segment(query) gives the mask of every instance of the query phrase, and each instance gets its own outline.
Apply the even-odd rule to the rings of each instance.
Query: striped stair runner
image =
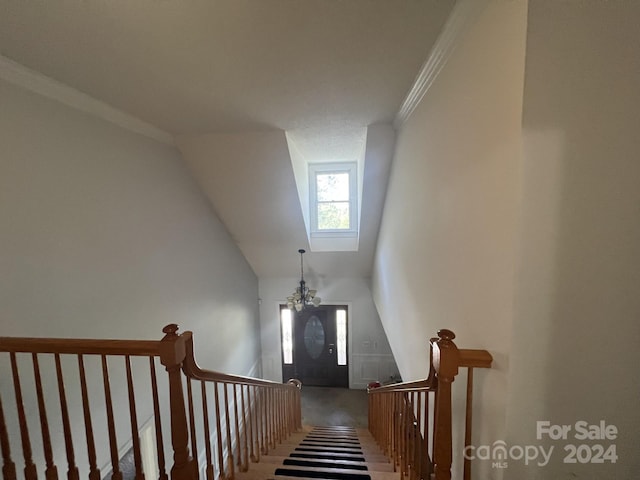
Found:
[[[290,480],[313,479],[340,480],[399,480],[399,473],[394,473],[393,465],[382,454],[368,431],[351,427],[332,426],[328,427],[306,427],[304,432],[297,437],[293,443],[279,447],[262,458],[258,464],[251,464],[248,472],[236,474],[237,480]]]
[[[274,471],[275,478],[279,476],[339,480],[371,480],[357,433],[353,427],[315,427],[283,462],[283,466]]]

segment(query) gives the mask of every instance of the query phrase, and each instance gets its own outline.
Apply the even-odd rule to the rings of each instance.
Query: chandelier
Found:
[[[303,255],[306,251],[303,249],[299,249],[300,256],[301,276],[299,286],[297,287],[292,295],[287,297],[287,306],[291,309],[295,309],[298,313],[306,307],[312,305],[316,307],[321,303],[321,298],[316,296],[317,291],[308,288],[304,279],[303,266]]]

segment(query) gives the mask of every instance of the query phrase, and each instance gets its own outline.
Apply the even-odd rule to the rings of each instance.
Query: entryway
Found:
[[[283,381],[293,378],[299,379],[304,386],[349,387],[347,307],[342,305],[325,305],[317,307],[308,307],[299,312],[289,309],[283,304],[280,311],[281,322],[282,360]]]

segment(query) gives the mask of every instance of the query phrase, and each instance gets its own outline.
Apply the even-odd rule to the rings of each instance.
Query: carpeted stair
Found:
[[[399,480],[400,474],[393,471],[393,466],[382,453],[367,430],[348,427],[330,426],[328,427],[306,427],[302,433],[294,435],[292,439],[261,458],[259,464],[251,464],[248,472],[237,474],[238,480],[291,480],[314,479],[337,480]]]

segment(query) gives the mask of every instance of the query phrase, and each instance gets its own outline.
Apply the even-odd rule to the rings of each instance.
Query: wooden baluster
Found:
[[[398,464],[401,475],[403,475],[402,456],[402,440],[403,422],[404,420],[402,412],[402,406],[403,408],[401,396],[402,395],[399,391],[396,395],[397,399],[397,422],[396,441],[397,439],[396,448],[396,453],[398,460]]]
[[[394,401],[394,421],[393,425],[394,429],[394,450],[393,448],[394,453],[394,457],[395,461],[397,467],[399,465],[398,460],[398,440],[399,438],[398,433],[400,421],[401,421],[398,409],[398,394],[394,393],[393,395]]]
[[[0,449],[2,453],[3,463],[2,471],[4,480],[16,480],[16,469],[15,464],[12,460],[10,446],[4,413],[1,395],[0,396]]]
[[[264,454],[268,454],[271,449],[270,438],[270,430],[269,407],[269,402],[270,388],[266,386],[263,391],[263,412],[264,418],[263,422],[264,428],[264,437],[265,447]]]
[[[270,434],[269,436],[270,440],[269,444],[271,449],[275,449],[276,445],[276,414],[275,416],[276,409],[275,392],[273,388],[269,388],[269,392],[268,395],[269,401],[268,418],[270,427],[269,430]]]
[[[281,443],[282,433],[282,401],[281,397],[282,391],[278,388],[274,388],[274,402],[275,418],[276,422],[275,423],[276,427],[275,432],[275,444],[277,445]]]
[[[420,478],[419,476],[420,472],[419,449],[420,441],[420,437],[419,424],[414,417],[413,424],[413,432],[412,459],[412,471],[416,479]]]
[[[32,359],[37,399],[41,430],[46,467],[45,472],[45,476],[47,480],[57,480],[58,476],[56,467],[53,460],[53,455],[50,435],[47,416],[40,371],[39,366],[38,357],[36,353],[32,353]]]
[[[410,473],[411,477],[415,479],[416,477],[418,466],[416,460],[416,446],[418,441],[417,432],[417,424],[415,416],[415,404],[416,406],[415,396],[416,392],[414,391],[408,393],[410,401],[409,406],[410,406],[411,420],[410,443],[410,448],[409,455],[410,460],[409,463]]]
[[[269,451],[273,448],[273,434],[271,412],[271,388],[267,387],[264,392],[264,423],[266,436],[265,443]]]
[[[287,434],[286,423],[286,403],[285,392],[282,386],[277,389],[279,400],[278,404],[279,408],[280,428],[279,427],[280,433],[278,443],[280,443],[285,439]]]
[[[292,388],[287,388],[284,392],[284,394],[287,399],[287,405],[284,409],[286,422],[285,423],[285,428],[286,438],[288,438],[294,431],[292,427],[294,423],[293,419],[294,409],[294,394]]]
[[[389,426],[388,425],[389,433],[389,447],[390,457],[394,466],[394,471],[396,471],[396,459],[395,444],[395,440],[397,417],[396,406],[395,408],[396,394],[391,392],[387,394],[390,398],[388,399],[390,411]]]
[[[378,427],[376,419],[378,414],[376,405],[379,395],[368,393],[368,424],[369,430],[380,447],[381,447],[378,434]]]
[[[291,414],[293,411],[293,407],[291,393],[288,388],[282,390],[282,395],[284,402],[282,409],[283,413],[283,432],[284,436],[283,439],[287,439],[290,434],[291,418]]]
[[[119,468],[118,447],[117,443],[115,425],[109,378],[108,365],[106,355],[101,356],[102,365],[103,381],[107,419],[107,424],[109,437],[110,453],[112,471],[111,480],[122,480],[122,474]]]
[[[265,418],[264,413],[264,396],[265,386],[260,386],[257,398],[258,402],[258,414],[259,446],[259,452],[262,454],[266,454],[265,449],[265,429],[264,422]]]
[[[298,413],[298,402],[297,402],[299,391],[297,387],[295,387],[290,389],[291,409],[292,413],[291,418],[290,430],[289,433],[291,434],[295,433],[298,429],[297,427],[298,423],[297,419]]]
[[[393,403],[395,398],[395,394],[391,393],[384,393],[385,400],[386,422],[386,426],[387,456],[391,459],[395,467],[395,460],[393,446],[393,437],[394,433],[393,428],[395,414],[394,407]]]
[[[211,437],[209,423],[209,418],[207,397],[206,386],[206,382],[201,381],[201,391],[203,415],[204,437],[206,460],[206,476],[207,480],[214,480],[214,468],[212,460],[211,441]]]
[[[418,463],[418,478],[421,479],[426,476],[424,468],[425,463],[424,462],[422,445],[425,443],[424,436],[421,429],[422,425],[421,419],[422,419],[424,405],[423,398],[423,392],[419,391],[416,394],[417,411],[419,412],[419,418],[416,419],[417,436],[416,451],[416,459]]]
[[[373,417],[374,411],[373,401],[374,399],[374,395],[369,392],[367,398],[368,402],[368,422],[367,420],[369,430],[376,439],[375,426],[373,420],[376,417]]]
[[[169,480],[166,471],[164,447],[159,401],[155,362],[154,357],[149,357],[150,363],[150,373],[152,392],[154,415],[156,439],[156,444],[158,464],[159,474],[159,480]]]
[[[255,428],[254,432],[255,440],[255,448],[256,462],[260,462],[261,452],[261,442],[260,438],[261,432],[261,428],[260,421],[261,423],[260,391],[261,387],[257,386],[253,386],[254,416],[254,420]]]
[[[85,428],[85,436],[87,444],[87,449],[89,465],[89,480],[100,480],[101,476],[100,471],[97,466],[97,462],[95,445],[91,415],[91,411],[89,403],[89,399],[83,355],[79,353],[77,357],[82,398],[83,408],[83,413]]]
[[[418,437],[416,447],[416,458],[421,458],[422,444],[424,443],[423,436],[421,428],[422,427],[423,403],[423,392],[417,391],[415,394],[416,416],[416,423],[418,432]],[[421,472],[422,463],[420,460],[419,468],[419,472]],[[420,473],[419,475],[420,479],[421,477]]]
[[[75,461],[72,436],[68,408],[66,398],[65,388],[60,357],[59,353],[54,355],[55,360],[59,397],[62,416],[65,445],[68,467],[67,476],[68,480],[79,480],[79,473]]]
[[[15,353],[11,351],[10,356],[15,396],[16,398],[16,405],[18,416],[23,454],[24,462],[24,470],[25,480],[33,480],[37,479],[37,472],[35,464],[33,463],[31,446],[27,422],[23,404],[22,391],[20,381],[18,368]]]
[[[136,407],[134,387],[131,368],[130,356],[126,354],[125,361],[128,395],[132,441],[135,472],[135,480],[144,480],[144,476],[141,457],[139,433],[138,427]]]
[[[390,444],[389,425],[390,417],[392,414],[389,403],[390,394],[386,393],[379,393],[380,397],[379,410],[381,417],[381,430],[383,442],[384,442],[383,449],[386,455],[390,458],[391,454]]]
[[[269,387],[263,387],[263,417],[264,441],[263,454],[267,455],[270,449],[269,414]]]
[[[388,419],[387,417],[389,411],[387,407],[387,394],[383,393],[377,393],[378,398],[377,402],[377,410],[379,418],[376,422],[378,425],[378,429],[380,433],[381,437],[383,453],[389,458],[390,454],[388,440],[388,431],[387,427],[388,423]]]
[[[181,368],[186,356],[185,338],[177,335],[178,328],[177,324],[169,324],[163,330],[164,335],[160,347],[160,358],[168,373],[170,393],[171,425],[171,433],[174,463],[171,469],[171,480],[194,480],[198,479],[197,462],[192,459],[189,452],[189,434],[184,399]]]
[[[276,441],[275,439],[276,445],[281,444],[282,434],[282,412],[281,389],[274,389],[275,403],[274,403],[276,418],[275,416],[276,422]]]
[[[248,407],[249,445],[249,457],[251,461],[255,463],[259,460],[256,455],[256,449],[254,443],[256,439],[256,432],[254,429],[254,424],[256,416],[255,411],[256,413],[255,396],[255,386],[247,385],[247,403]]]
[[[281,436],[281,410],[280,391],[274,387],[273,392],[273,407],[272,411],[274,423],[274,442],[273,447],[277,446],[280,442]]]
[[[215,414],[216,420],[217,444],[218,456],[218,461],[219,475],[220,479],[225,478],[224,463],[224,459],[222,441],[221,417],[221,413],[219,397],[219,384],[216,382],[214,382],[214,399],[216,415]]]
[[[300,382],[296,394],[296,403],[297,427],[298,429],[302,429],[302,413],[301,394],[301,390],[302,386]]]
[[[198,455],[197,442],[197,438],[195,418],[193,401],[192,382],[190,378],[186,378],[187,392],[187,396],[189,419],[189,423],[191,443],[192,454],[195,459]]]
[[[373,393],[371,403],[372,401],[373,409],[370,414],[372,417],[372,422],[377,433],[377,438],[378,444],[383,451],[384,455],[388,453],[387,451],[386,438],[384,438],[384,426],[385,424],[384,411],[380,408],[384,398],[384,394],[380,393]]]
[[[421,402],[423,414],[421,425],[421,430],[423,433],[423,441],[421,445],[421,451],[420,455],[423,460],[422,467],[423,477],[427,477],[431,473],[431,460],[429,452],[429,420],[428,422],[429,414],[429,391],[421,392]]]
[[[242,462],[241,441],[240,436],[239,417],[239,413],[237,391],[238,384],[232,384],[233,390],[234,412],[235,432],[237,464],[238,468],[242,466]]]
[[[287,413],[287,404],[286,400],[287,392],[281,387],[279,390],[282,401],[281,408],[281,441],[288,437],[287,421],[286,423]]]
[[[400,444],[401,460],[402,470],[405,476],[409,475],[408,474],[408,454],[407,456],[408,448],[409,426],[409,420],[406,393],[402,391],[401,396],[401,401],[402,421],[401,426],[402,430],[400,439],[401,445]]]
[[[434,475],[435,463],[435,419],[437,418],[438,404],[437,389],[438,381],[434,364],[434,346],[439,339],[439,337],[431,337],[429,343],[430,360],[429,365],[429,375],[428,379],[430,383],[435,389],[435,390],[432,396],[433,400],[433,405],[432,426],[430,427],[432,430],[432,441],[429,447],[430,449],[430,473]]]
[[[474,370],[472,366],[467,369],[467,379],[466,402],[465,427],[465,452],[469,450],[466,449],[471,445],[472,433],[472,417],[473,395],[473,376]],[[465,455],[464,461],[463,478],[465,480],[471,480],[471,461],[468,455]]]
[[[384,412],[381,407],[384,399],[384,394],[380,393],[374,393],[372,397],[372,403],[374,408],[372,414],[372,422],[374,425],[377,432],[378,439],[378,443],[380,447],[385,455],[387,454],[386,445],[386,440],[384,437],[384,427],[385,423]]]
[[[451,480],[452,448],[452,422],[451,385],[458,373],[459,357],[458,349],[453,341],[455,334],[449,330],[444,329],[437,332],[440,339],[434,346],[433,355],[433,361],[437,376],[438,386],[436,394],[437,402],[437,414],[434,427],[434,459],[436,480]]]
[[[228,468],[229,478],[233,479],[235,475],[234,464],[234,460],[232,444],[231,437],[231,420],[229,406],[228,387],[228,383],[223,383],[224,389],[225,414],[226,434],[226,447],[228,452],[227,456],[228,464]]]
[[[390,452],[389,448],[388,425],[388,417],[389,413],[388,406],[388,394],[382,393],[378,393],[376,402],[379,419],[375,421],[378,425],[379,434],[381,438],[382,444],[381,446],[385,455],[389,456]]]
[[[248,470],[249,456],[248,446],[247,439],[248,430],[249,426],[247,424],[247,417],[245,401],[244,389],[244,385],[240,385],[241,402],[242,422],[243,428],[242,432],[243,442],[243,453],[244,461],[242,464],[242,471],[246,472]]]

